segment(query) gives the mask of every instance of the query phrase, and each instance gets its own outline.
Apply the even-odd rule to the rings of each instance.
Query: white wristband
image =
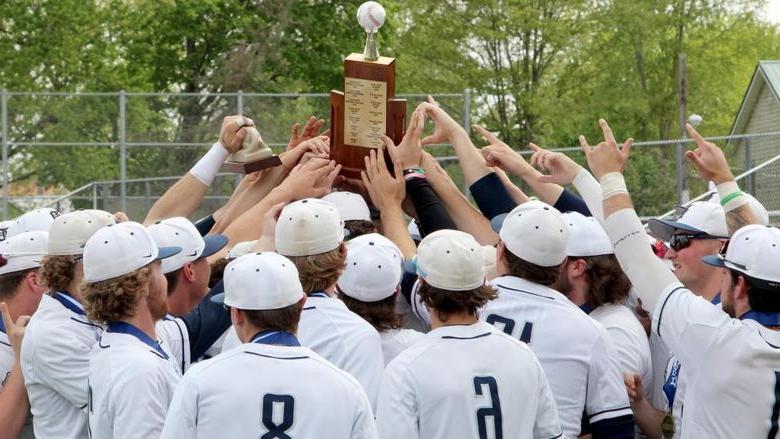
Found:
[[[748,203],[748,200],[740,190],[736,181],[729,181],[717,185],[717,190],[724,212],[728,212],[743,205]]]
[[[624,176],[618,172],[612,172],[602,176],[600,180],[602,191],[602,200],[605,200],[617,194],[628,194],[627,187],[625,183]]]
[[[229,151],[221,145],[222,144],[218,142],[213,144],[207,153],[193,166],[189,172],[192,175],[201,182],[207,186],[210,186],[216,174],[219,170],[229,154]]]

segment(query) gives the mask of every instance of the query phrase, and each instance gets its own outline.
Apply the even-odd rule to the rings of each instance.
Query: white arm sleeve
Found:
[[[586,204],[592,215],[600,224],[604,224],[603,206],[602,197],[602,190],[598,181],[583,167],[572,182],[575,187]]]
[[[539,379],[539,398],[535,423],[534,422],[533,437],[536,439],[545,439],[556,438],[562,436],[562,428],[554,398],[545,374],[540,364],[536,360],[537,372]]]
[[[410,376],[404,368],[396,367],[391,363],[385,371],[380,391],[377,412],[377,428],[382,439],[406,439],[419,438],[418,418],[416,398]]]
[[[168,439],[187,439],[197,437],[197,429],[196,425],[198,396],[197,383],[192,381],[190,375],[185,375],[176,389],[165,419],[165,423],[162,431],[161,438]]]
[[[622,209],[606,218],[604,226],[614,248],[617,259],[647,309],[655,309],[660,295],[668,286],[678,282],[674,275],[651,251],[645,230],[633,209]]]

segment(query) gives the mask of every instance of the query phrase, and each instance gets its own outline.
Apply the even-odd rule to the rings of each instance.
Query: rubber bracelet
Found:
[[[407,181],[414,179],[427,179],[426,175],[419,173],[415,172],[413,173],[409,173],[404,175],[404,179]]]
[[[744,195],[742,191],[738,191],[730,194],[723,198],[720,202],[721,206],[724,206],[731,201],[743,195]]]
[[[424,169],[417,167],[419,168],[410,168],[403,170],[403,174],[404,176],[408,174],[418,173],[424,175],[425,173]]]
[[[618,194],[628,194],[628,192],[623,175],[618,172],[612,172],[601,176],[600,183],[602,190],[602,200],[604,200]]]

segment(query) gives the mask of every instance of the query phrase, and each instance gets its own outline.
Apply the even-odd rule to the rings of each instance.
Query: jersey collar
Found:
[[[0,332],[5,333],[6,333],[6,331],[3,320],[4,319],[0,318]]]
[[[60,303],[66,308],[75,313],[82,316],[86,315],[83,305],[80,303],[67,292],[65,291],[58,292],[54,292],[51,297],[56,300]]]
[[[114,333],[121,333],[133,336],[134,337],[154,350],[158,354],[166,360],[169,358],[166,352],[162,348],[158,341],[154,340],[138,328],[131,324],[123,321],[109,323],[105,332]]]
[[[258,333],[251,338],[251,343],[288,346],[300,346],[300,343],[295,335],[287,331],[271,330],[266,330]]]
[[[313,291],[315,292],[311,292],[307,293],[307,297],[312,297],[329,298],[330,296],[326,293],[323,291]]]
[[[762,325],[766,327],[780,327],[780,313],[771,312],[753,311],[749,311],[738,318],[741,320],[745,320],[747,319],[755,321]]]

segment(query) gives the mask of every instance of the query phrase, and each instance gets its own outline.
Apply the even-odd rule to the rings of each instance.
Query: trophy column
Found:
[[[363,54],[353,53],[344,60],[345,78],[344,92],[331,91],[330,99],[331,141],[331,158],[342,165],[342,174],[349,178],[360,178],[360,172],[365,169],[364,157],[368,156],[371,149],[378,149],[383,147],[382,135],[388,135],[397,145],[403,137],[405,123],[406,99],[395,99],[395,59],[381,56],[375,61],[367,61]]]

